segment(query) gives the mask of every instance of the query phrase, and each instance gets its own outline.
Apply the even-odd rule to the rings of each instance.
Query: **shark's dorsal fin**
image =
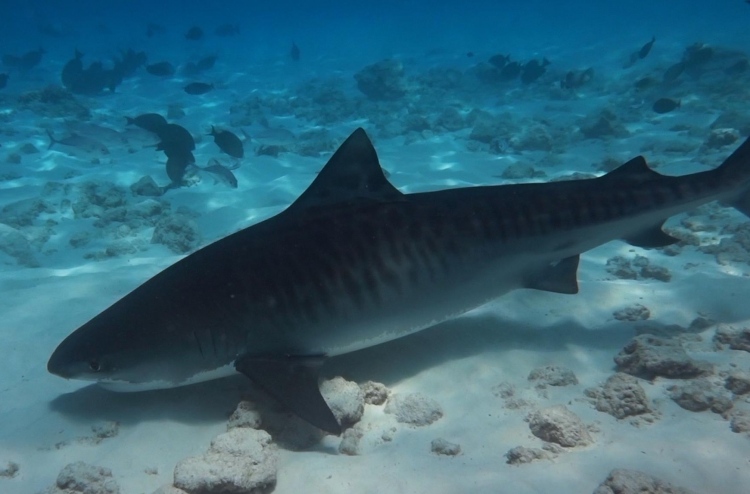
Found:
[[[387,180],[380,165],[376,152],[369,138],[362,128],[357,128],[344,142],[329,160],[312,183],[286,211],[301,211],[309,208],[361,199],[380,201],[397,201],[404,200],[405,196]]]
[[[580,259],[580,255],[575,255],[563,259],[555,264],[552,264],[545,268],[539,277],[526,283],[526,288],[564,294],[577,294],[579,290],[577,278],[577,272]]]
[[[313,425],[327,432],[337,435],[341,435],[342,429],[330,408],[323,398],[319,390],[318,379],[318,370],[324,361],[324,357],[316,356],[310,357],[276,356],[263,357],[253,356],[245,356],[238,359],[235,364],[236,370],[244,374],[259,386],[298,416]]]
[[[637,156],[608,173],[600,178],[607,180],[615,180],[640,183],[658,178],[663,176],[649,167],[643,156]]]

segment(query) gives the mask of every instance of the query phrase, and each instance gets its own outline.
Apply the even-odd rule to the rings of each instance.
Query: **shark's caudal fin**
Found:
[[[713,172],[718,182],[728,184],[737,184],[737,193],[734,199],[727,202],[750,218],[750,138],[748,138]],[[598,179],[604,181],[614,181],[625,184],[640,184],[665,177],[649,167],[644,158],[638,156]],[[644,248],[653,248],[664,247],[675,243],[680,240],[663,232],[663,221],[659,222],[648,226],[637,233],[622,239],[632,245]]]
[[[741,185],[736,199],[728,203],[750,218],[750,137],[749,137],[718,167],[716,171],[721,180],[728,182],[735,182]]]

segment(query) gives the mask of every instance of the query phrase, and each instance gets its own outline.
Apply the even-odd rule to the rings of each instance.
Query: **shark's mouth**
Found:
[[[183,380],[177,382],[168,380],[158,379],[140,382],[134,382],[122,379],[100,379],[96,381],[98,385],[110,391],[119,392],[136,392],[180,387],[229,376],[237,373],[233,363],[214,369],[199,372]]]

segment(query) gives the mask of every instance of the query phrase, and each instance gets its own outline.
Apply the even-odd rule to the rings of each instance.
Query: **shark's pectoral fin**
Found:
[[[649,227],[635,234],[623,239],[624,241],[633,246],[645,248],[653,248],[664,247],[679,242],[679,239],[665,233],[662,229],[663,222],[659,224]]]
[[[550,265],[543,270],[540,276],[530,281],[526,284],[526,288],[534,289],[564,294],[577,294],[579,290],[577,279],[577,273],[580,257],[578,254],[561,260],[555,264]]]
[[[330,408],[321,395],[318,383],[318,371],[324,360],[324,357],[272,357],[246,356],[238,359],[234,365],[237,370],[248,377],[299,417],[313,425],[327,432],[337,435],[342,433],[341,427]]]

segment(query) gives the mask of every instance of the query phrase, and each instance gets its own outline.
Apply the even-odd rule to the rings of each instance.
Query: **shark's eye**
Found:
[[[101,365],[99,361],[95,359],[92,359],[88,361],[89,369],[95,372],[99,372],[101,369]]]

